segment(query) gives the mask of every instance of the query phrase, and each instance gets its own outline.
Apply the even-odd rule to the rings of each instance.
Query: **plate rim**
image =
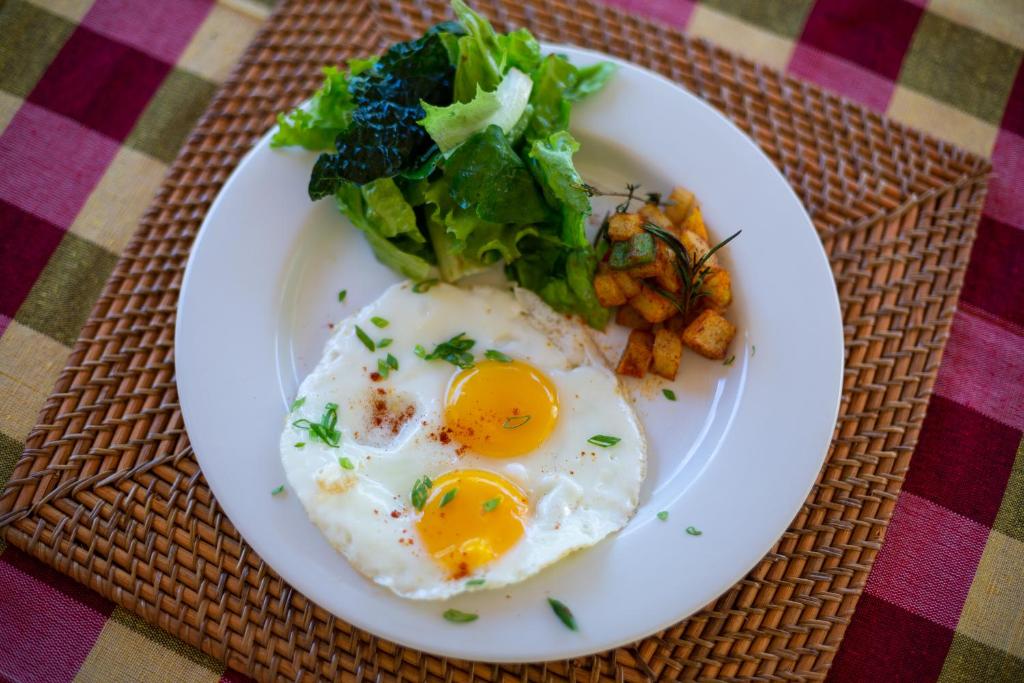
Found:
[[[813,233],[817,247],[817,256],[826,269],[831,292],[829,314],[838,324],[833,327],[833,340],[838,342],[837,351],[838,360],[831,383],[835,394],[829,398],[831,421],[828,437],[819,449],[818,465],[801,488],[804,493],[795,504],[787,506],[786,525],[765,542],[750,564],[721,582],[709,600],[716,600],[752,570],[783,535],[813,489],[814,483],[828,455],[841,404],[845,357],[845,347],[840,299],[827,254],[810,217],[790,183],[762,149],[731,120],[682,85],[650,69],[618,57],[575,45],[541,42],[545,52],[567,51],[586,58],[612,61],[619,66],[635,70],[684,95],[695,105],[705,109],[731,130],[731,135],[744,141],[781,179],[786,191],[800,209],[806,228]],[[701,607],[654,623],[642,632],[621,637],[597,647],[587,644],[571,647],[572,641],[567,639],[557,655],[540,659],[534,656],[492,657],[473,649],[472,645],[458,648],[437,647],[411,640],[392,631],[384,631],[364,620],[360,614],[342,616],[325,607],[325,611],[360,629],[410,648],[440,656],[498,663],[519,663],[549,661],[584,656],[621,647],[648,637],[686,619],[700,611]],[[208,225],[246,166],[266,145],[276,128],[275,124],[241,157],[205,214],[190,251],[181,285],[176,311],[174,341],[177,384],[182,417],[187,433],[189,420],[186,395],[192,390],[182,390],[177,369],[182,360],[177,350],[188,347],[181,342],[188,326],[183,303],[189,290],[190,277]],[[222,504],[217,492],[220,484],[207,477],[207,483],[218,504],[235,526],[240,536],[283,580],[317,604],[306,592],[298,588],[299,581],[294,581],[269,562]],[[205,470],[198,450],[193,450],[200,468]],[[468,633],[462,642],[473,643],[475,639]]]

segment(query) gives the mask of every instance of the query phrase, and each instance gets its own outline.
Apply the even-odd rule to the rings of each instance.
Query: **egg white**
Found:
[[[467,590],[494,588],[522,580],[577,549],[591,545],[624,526],[635,511],[645,471],[646,447],[642,429],[614,374],[599,359],[585,331],[577,323],[555,313],[530,292],[481,287],[465,289],[443,284],[417,295],[408,282],[392,286],[374,302],[339,324],[315,370],[303,381],[297,395],[306,401],[287,417],[279,448],[289,485],[328,541],[362,574],[402,596],[417,599],[442,599]],[[442,426],[446,388],[458,368],[444,361],[424,361],[412,352],[417,343],[429,349],[461,332],[477,342],[472,351],[478,359],[490,348],[527,362],[546,374],[558,389],[559,415],[553,433],[532,453],[513,458],[489,458],[468,452],[458,455],[458,443],[444,444],[432,436]],[[410,492],[416,479],[425,474],[434,479],[454,469],[482,469],[498,473],[520,486],[530,499],[530,511],[522,538],[512,549],[464,580],[452,580],[419,543]],[[302,418],[317,422],[328,402],[339,404],[337,424],[343,438],[338,449],[310,439],[307,431],[292,424]],[[392,424],[374,428],[372,402],[384,399],[393,413],[413,406],[415,413],[393,434]],[[370,379],[378,360],[391,352],[400,366],[381,382]],[[354,333],[356,324],[375,340],[394,339],[386,349],[370,352]],[[596,434],[614,435],[622,440],[610,449],[588,444],[587,439]],[[370,321],[376,316],[389,321],[381,330]],[[484,577],[483,586],[466,587],[466,581]],[[347,457],[355,468],[347,471],[338,462]]]

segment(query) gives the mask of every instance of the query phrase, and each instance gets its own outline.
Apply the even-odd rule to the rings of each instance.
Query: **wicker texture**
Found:
[[[272,122],[274,113],[304,99],[319,83],[319,66],[370,52],[419,32],[445,14],[444,3],[418,1],[307,3],[296,0],[281,7],[260,34],[187,143],[86,325],[0,502],[0,518],[8,540],[159,626],[261,680],[345,677],[444,681],[701,679],[750,681],[823,678],[856,605],[907,470],[948,333],[985,192],[988,163],[809,86],[664,28],[589,3],[539,2],[502,6],[495,0],[476,2],[500,29],[523,24],[544,39],[595,48],[657,70],[713,104],[755,139],[792,183],[812,217],[831,261],[842,304],[847,362],[839,420],[828,460],[804,507],[777,545],[749,575],[702,612],[631,647],[568,662],[502,667],[439,658],[382,641],[329,615],[283,582],[245,543],[214,501],[191,452],[178,406],[173,359],[173,334],[177,297],[189,249],[211,202],[238,161]]]

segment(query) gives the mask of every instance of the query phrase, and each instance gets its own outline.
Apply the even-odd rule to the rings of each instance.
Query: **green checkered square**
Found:
[[[148,105],[126,140],[126,144],[167,163],[173,161],[188,134],[206,108],[216,88],[214,84],[180,68],[174,68]]]
[[[983,644],[957,632],[947,654],[939,679],[939,683],[967,683],[1007,681],[1024,681],[1024,660]]]
[[[1022,440],[1018,447],[1015,460],[993,528],[1017,540],[1024,541],[1024,440]]]
[[[175,637],[165,631],[150,624],[126,609],[119,607],[110,614],[112,620],[142,635],[156,645],[173,652],[194,664],[198,665],[218,676],[223,672],[224,666],[220,661]]]
[[[701,4],[708,7],[743,20],[773,33],[789,38],[796,38],[802,31],[807,16],[815,0],[701,0]]]
[[[116,262],[116,256],[91,242],[68,232],[63,238],[15,316],[15,320],[66,345],[72,345],[77,337]]]
[[[1022,58],[1021,51],[984,34],[925,11],[903,63],[900,79],[901,84],[928,95],[995,125],[999,124],[1012,87],[1014,78]]]
[[[1,490],[9,479],[20,456],[23,450],[23,445],[13,438],[0,431],[0,488]]]
[[[9,0],[0,3],[0,79],[0,88],[24,98],[32,90],[74,29],[74,25],[69,21],[21,0]]]

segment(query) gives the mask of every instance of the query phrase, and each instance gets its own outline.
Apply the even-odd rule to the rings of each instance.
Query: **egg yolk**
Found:
[[[481,470],[457,470],[444,474],[436,479],[417,523],[417,529],[424,547],[440,565],[446,569],[452,579],[464,578],[505,553],[521,538],[528,511],[528,501],[525,495],[516,485],[497,474]]]
[[[546,376],[529,364],[519,361],[482,361],[473,367],[462,371],[453,377],[447,392],[445,411],[445,421],[454,438],[477,453],[494,457],[511,457],[529,452],[541,444],[553,430],[558,413],[558,398],[554,385]]]

